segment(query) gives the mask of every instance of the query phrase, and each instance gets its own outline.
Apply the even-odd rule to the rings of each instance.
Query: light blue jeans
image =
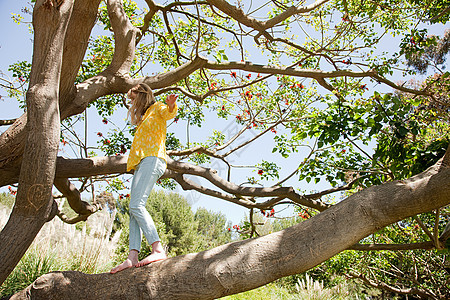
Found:
[[[142,238],[142,232],[150,245],[157,241],[160,241],[160,239],[153,221],[145,206],[148,198],[153,187],[156,182],[164,173],[166,169],[166,162],[160,158],[151,156],[142,159],[135,169],[134,175],[132,181],[130,195],[130,201],[129,210],[130,214],[129,237],[129,244],[130,250],[135,250],[140,251]]]

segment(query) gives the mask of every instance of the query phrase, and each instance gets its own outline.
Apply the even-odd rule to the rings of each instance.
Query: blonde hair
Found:
[[[155,99],[153,93],[151,89],[146,83],[141,83],[131,89],[136,94],[131,106],[128,111],[128,115],[131,120],[131,124],[138,125],[142,120],[143,116],[150,106],[155,103]]]

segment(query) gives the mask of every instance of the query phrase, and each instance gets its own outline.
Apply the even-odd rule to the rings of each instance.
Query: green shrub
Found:
[[[167,193],[163,191],[152,191],[147,202],[146,207],[152,217],[161,240],[166,249],[168,256],[174,256],[201,251],[212,248],[231,241],[231,235],[226,228],[226,218],[223,214],[213,212],[200,208],[194,214],[190,205],[186,199],[178,194],[174,193]],[[114,230],[122,230],[119,245],[116,252],[116,264],[122,261],[128,256],[129,228],[129,198],[124,198],[118,200],[117,209],[117,214],[114,221]],[[151,249],[144,237],[143,238],[139,259],[142,259],[150,254]]]
[[[49,272],[61,269],[63,265],[61,261],[56,258],[57,256],[56,250],[48,248],[44,251],[35,245],[31,248],[30,248],[10,275],[5,281],[0,288],[0,296],[3,297],[14,294],[16,292],[25,288],[40,276]]]

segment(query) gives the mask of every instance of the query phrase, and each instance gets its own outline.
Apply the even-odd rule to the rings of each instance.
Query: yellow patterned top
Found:
[[[146,111],[140,123],[137,127],[135,133],[127,163],[127,171],[130,171],[136,167],[142,159],[149,156],[153,156],[161,158],[166,161],[166,150],[165,146],[166,138],[166,121],[175,117],[177,113],[177,108],[176,103],[172,112],[169,111],[169,107],[167,105],[157,101]]]

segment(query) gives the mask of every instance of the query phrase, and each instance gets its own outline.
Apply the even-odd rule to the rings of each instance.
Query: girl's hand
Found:
[[[169,111],[173,111],[174,108],[176,103],[176,100],[178,96],[179,95],[171,94],[167,96],[166,101],[167,104],[169,108]]]

